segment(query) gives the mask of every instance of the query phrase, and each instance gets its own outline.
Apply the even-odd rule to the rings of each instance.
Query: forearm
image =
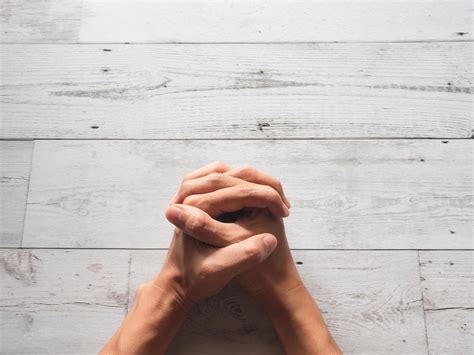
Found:
[[[331,336],[320,311],[312,297],[304,285],[300,286],[288,291],[283,295],[276,295],[272,301],[267,303],[265,307],[270,318],[287,354],[309,354],[313,355],[318,354],[340,354],[342,353]]]
[[[135,303],[124,321],[116,333],[100,353],[103,354],[154,354],[164,354],[166,349],[180,327],[186,316],[186,309],[172,292],[168,292],[151,282],[141,286],[137,291]]]

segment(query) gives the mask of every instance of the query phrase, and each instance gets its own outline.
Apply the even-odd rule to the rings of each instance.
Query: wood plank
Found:
[[[153,139],[210,138],[283,138],[358,137],[447,137],[470,138],[472,134],[472,43],[456,42],[452,43],[377,43],[190,45],[73,45],[66,47],[60,45],[4,45],[0,55],[3,64],[0,73],[2,79],[0,109],[3,115],[2,138],[149,138]]]
[[[453,308],[460,307],[465,308],[474,307],[474,276],[473,271],[474,255],[474,251],[420,251],[420,262],[424,300],[424,305],[426,310],[436,310],[444,308]]]
[[[40,1],[20,0],[3,0],[0,9],[0,42],[5,43],[16,43],[23,42],[27,43],[44,42],[77,42],[79,37],[82,2],[81,0],[70,0],[66,1],[58,0],[44,0]]]
[[[26,203],[28,185],[30,174],[31,159],[33,147],[33,142],[29,141],[2,141],[0,144],[0,247],[19,247],[21,243]]]
[[[426,354],[424,326],[417,258],[416,252],[408,251],[399,252],[377,251],[305,251],[293,251],[296,260],[304,264],[297,265],[307,286],[317,300],[336,339],[346,354],[376,353],[398,354],[402,353],[419,354]],[[170,354],[269,354],[283,354],[279,341],[270,323],[262,309],[240,291],[237,283],[232,283],[217,295],[203,302],[194,308],[171,347]],[[130,287],[132,296],[139,283],[147,281],[160,269],[166,254],[165,250],[132,251]]]
[[[1,353],[14,353],[37,354],[43,353],[66,354],[75,354],[96,353],[113,333],[125,314],[128,295],[128,273],[129,251],[79,250],[0,250],[0,279],[1,283],[0,300]]]
[[[380,1],[332,1],[292,2],[271,1],[241,2],[222,1],[202,2],[147,2],[123,1],[119,2],[89,1],[85,0],[82,11],[80,37],[80,42],[260,42],[329,41],[396,41],[419,40],[454,40],[471,38],[471,6],[469,1],[396,1],[392,2]]]
[[[470,354],[474,352],[474,276],[473,271],[474,251],[420,251],[420,265],[428,341],[430,354]]]
[[[214,160],[221,160],[235,166],[253,165],[281,179],[292,202],[291,216],[286,222],[291,248],[374,249],[455,249],[472,247],[472,155],[474,140],[373,140],[249,141],[36,141],[24,234],[24,246],[51,247],[166,248],[173,228],[164,218],[165,210],[185,174]]]
[[[426,317],[427,331],[430,354],[437,355],[442,355],[446,354],[459,355],[472,354],[474,351],[474,311],[472,308],[463,310],[449,309],[442,311],[426,311]]]

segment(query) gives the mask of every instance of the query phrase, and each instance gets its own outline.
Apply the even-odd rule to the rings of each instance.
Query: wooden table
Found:
[[[163,263],[172,229],[162,216],[183,175],[216,159],[234,165],[252,165],[280,178],[292,202],[291,215],[286,222],[289,241],[302,276],[318,302],[337,341],[347,354],[471,354],[474,340],[473,263],[473,93],[471,9],[470,1],[339,2],[230,2],[188,3],[4,0],[1,7],[0,166],[0,353],[5,354],[90,354],[98,351],[120,323],[133,299],[136,286],[151,277]],[[277,337],[263,311],[231,283],[224,291],[195,308],[170,349],[170,354],[282,354]]]

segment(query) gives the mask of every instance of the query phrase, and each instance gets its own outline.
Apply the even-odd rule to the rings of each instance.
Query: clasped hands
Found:
[[[283,218],[289,215],[290,203],[277,179],[250,167],[233,168],[223,163],[215,162],[186,176],[166,212],[166,218],[176,226],[166,260],[160,272],[151,280],[138,288],[134,305],[120,328],[105,347],[102,353],[133,354],[163,354],[192,306],[197,303],[217,293],[233,278],[237,278],[241,288],[265,308],[287,353],[296,354],[340,353],[326,326],[316,305],[299,276],[286,239]]]

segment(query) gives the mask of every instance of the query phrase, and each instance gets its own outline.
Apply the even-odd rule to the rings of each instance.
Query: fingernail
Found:
[[[183,211],[183,208],[180,206],[174,205],[169,207],[167,213],[169,218],[175,222],[179,222],[180,220],[180,216]]]
[[[267,254],[270,254],[275,249],[277,242],[276,243],[276,238],[271,235],[268,235],[268,234],[263,237],[263,243],[264,243]]]

